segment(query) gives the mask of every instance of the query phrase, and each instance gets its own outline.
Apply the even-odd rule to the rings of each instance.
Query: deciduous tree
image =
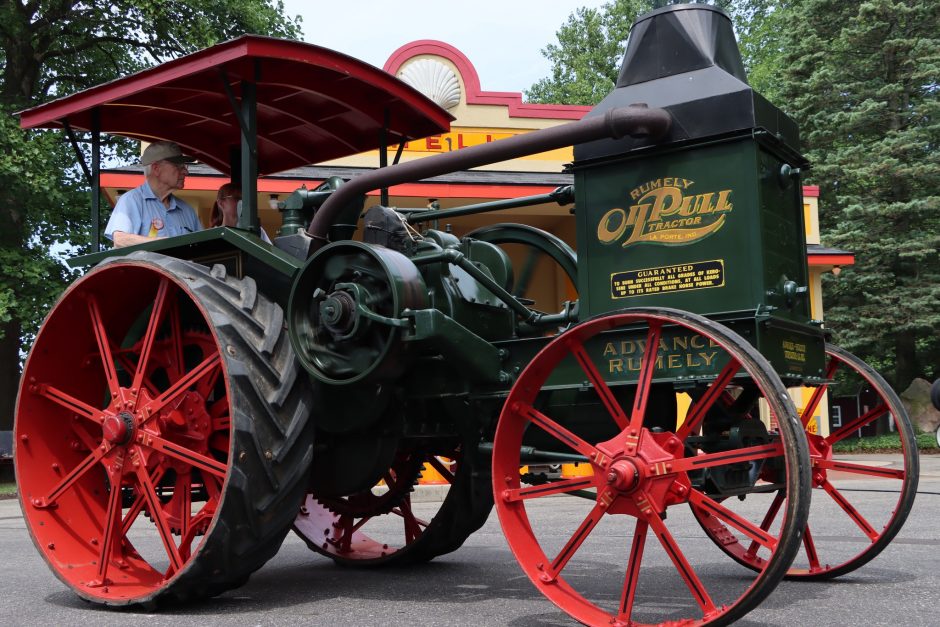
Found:
[[[59,133],[19,130],[14,112],[133,72],[162,61],[247,32],[297,38],[300,18],[286,18],[280,0],[123,0],[78,2],[73,0],[9,0],[0,4],[0,268],[0,429],[10,429],[22,353],[48,306],[72,276],[54,250],[86,250],[89,242],[88,186],[78,175],[74,154]]]

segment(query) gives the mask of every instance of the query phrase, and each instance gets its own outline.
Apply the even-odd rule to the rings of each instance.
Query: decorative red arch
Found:
[[[420,55],[435,55],[449,60],[456,66],[462,77],[466,90],[466,100],[468,104],[504,106],[508,108],[509,116],[519,118],[565,119],[579,120],[593,107],[578,105],[524,103],[520,92],[498,92],[482,90],[478,73],[468,58],[458,49],[446,43],[435,40],[419,40],[403,45],[392,53],[382,69],[394,76],[406,61]]]

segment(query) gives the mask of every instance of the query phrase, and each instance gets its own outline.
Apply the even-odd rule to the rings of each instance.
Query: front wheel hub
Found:
[[[116,415],[107,416],[102,422],[103,438],[108,442],[115,445],[123,445],[130,441],[133,435],[134,429],[134,420],[133,415],[128,412],[124,411]]]
[[[623,492],[628,492],[636,488],[639,483],[640,477],[639,469],[634,463],[626,459],[622,459],[614,462],[608,470],[607,483],[613,488]]]

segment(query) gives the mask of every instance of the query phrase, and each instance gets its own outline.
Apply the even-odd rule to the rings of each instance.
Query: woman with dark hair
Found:
[[[217,194],[217,198],[210,215],[210,227],[226,226],[227,227],[236,227],[238,220],[238,205],[241,200],[241,191],[240,186],[230,182],[220,186]],[[262,227],[260,233],[261,239],[265,242],[270,244],[271,240]]]

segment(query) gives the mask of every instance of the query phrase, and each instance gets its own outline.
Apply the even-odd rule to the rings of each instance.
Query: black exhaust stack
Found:
[[[666,109],[672,116],[673,124],[668,138],[654,142],[661,146],[664,142],[679,142],[726,134],[750,128],[763,128],[796,152],[799,148],[797,124],[749,87],[730,19],[722,10],[708,5],[695,4],[668,6],[639,17],[632,27],[616,87],[588,116],[602,115],[608,110],[638,103]],[[628,138],[620,140],[604,140],[576,146],[574,152],[576,162],[617,155],[652,144],[649,140]]]

